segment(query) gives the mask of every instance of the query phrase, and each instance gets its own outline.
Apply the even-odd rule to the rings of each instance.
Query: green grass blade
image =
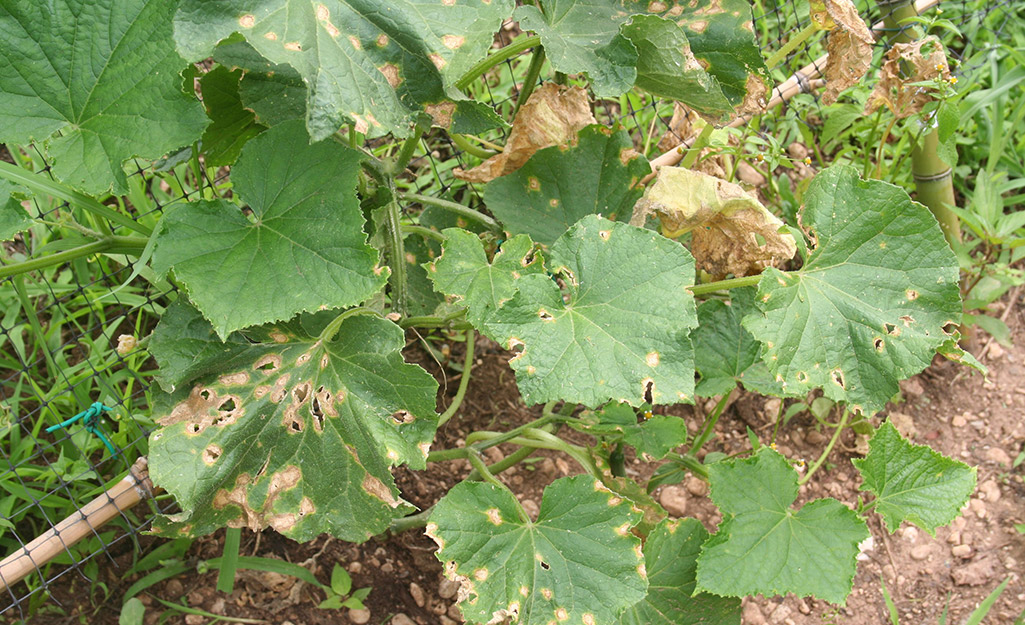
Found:
[[[222,559],[217,584],[217,590],[224,593],[230,593],[233,591],[234,583],[239,557],[239,551],[241,535],[241,528],[227,528],[226,531]]]

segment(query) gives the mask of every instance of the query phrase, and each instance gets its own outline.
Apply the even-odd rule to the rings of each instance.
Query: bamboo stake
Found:
[[[153,494],[153,486],[148,477],[147,458],[141,457],[135,463],[127,476],[105,492],[43,534],[0,562],[0,591],[6,590],[35,571],[39,571],[46,563],[84,538],[94,533],[104,524]]]
[[[787,101],[799,93],[813,91],[825,83],[819,78],[828,60],[828,54],[824,54],[800,69],[773,89],[774,95],[762,111],[767,111],[780,104]],[[656,176],[659,167],[676,165],[691,146],[693,139],[686,139],[676,147],[649,161],[653,172],[642,179],[641,184],[646,184]],[[916,12],[921,13],[938,4],[939,0],[920,0],[913,5]],[[728,127],[741,127],[753,118],[753,114],[748,113],[738,117],[730,123]],[[882,36],[882,32],[886,25],[885,21],[873,24],[872,31],[877,38]]]

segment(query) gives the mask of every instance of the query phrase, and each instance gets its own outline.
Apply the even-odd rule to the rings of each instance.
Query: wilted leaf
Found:
[[[187,64],[174,49],[170,23],[176,3],[141,0],[95,0],[55,0],[42,4],[35,2],[6,2],[0,16],[0,142],[23,143],[47,141],[47,152],[55,177],[90,194],[100,194],[111,189],[117,194],[127,193],[128,185],[121,163],[134,156],[151,159],[196,140],[208,122],[198,101],[182,91],[180,74]]]
[[[452,99],[462,99],[451,86],[474,63],[485,56],[492,45],[493,34],[512,11],[513,0],[469,0],[457,3],[434,0],[391,0],[356,4],[334,0],[231,0],[213,3],[205,0],[185,0],[174,17],[174,35],[180,51],[192,61],[208,57],[216,44],[236,32],[273,64],[290,64],[307,83],[307,129],[314,142],[328,137],[346,123],[353,123],[360,132],[392,132],[405,136],[418,112],[435,107],[458,106]],[[476,103],[465,101],[464,106],[476,107]]]
[[[976,469],[965,464],[945,457],[927,446],[911,444],[901,436],[891,422],[882,424],[869,442],[869,452],[864,459],[854,459],[853,463],[863,477],[862,489],[875,494],[875,510],[882,516],[887,528],[891,533],[895,532],[903,521],[910,521],[935,536],[935,529],[952,521],[967,502],[976,485]]]
[[[590,102],[586,91],[578,87],[569,87],[551,83],[546,83],[533,92],[517,113],[507,141],[502,152],[492,157],[480,165],[468,171],[457,169],[453,172],[456,177],[472,182],[487,182],[515,171],[524,165],[533,154],[542,148],[566,144],[576,140],[578,131],[596,122],[590,108]]]
[[[937,80],[950,80],[950,72],[943,46],[937,37],[931,35],[914,42],[894,44],[887,53],[876,85],[866,102],[865,115],[870,113],[885,105],[899,120],[908,117],[922,110],[926,105],[934,100],[935,91],[926,85],[916,84]]]
[[[655,183],[647,188],[642,199],[637,202],[631,223],[641,226],[649,213],[659,217],[664,235],[674,238],[692,231],[691,250],[699,267],[718,279],[730,274],[740,277],[758,273],[773,263],[792,258],[796,252],[796,244],[791,234],[779,231],[785,224],[738,185],[692,170],[674,167],[661,167]]]
[[[840,93],[861,80],[871,66],[872,50],[875,40],[870,30],[860,16],[856,7],[851,0],[810,0],[810,13],[812,21],[822,30],[829,30],[826,47],[828,58],[825,70],[826,86],[822,96],[823,103],[827,105],[834,103]]]
[[[632,207],[641,194],[640,180],[651,171],[647,160],[634,150],[631,138],[625,130],[614,132],[604,126],[594,125],[582,130],[571,146],[546,148],[533,155],[527,163],[516,172],[492,181],[485,187],[484,200],[488,207],[509,232],[527,234],[536,242],[549,246],[572,225],[587,215],[599,214],[611,220],[627,221]]]
[[[544,490],[538,518],[534,523],[522,517],[521,509],[509,491],[483,482],[463,482],[455,486],[438,502],[427,526],[427,534],[439,544],[437,556],[445,565],[446,576],[461,583],[458,605],[463,616],[472,623],[500,622],[507,617],[522,625],[545,625],[552,622],[611,623],[618,614],[644,597],[647,582],[640,542],[630,531],[641,515],[591,476],[582,475],[557,479]]]
[[[175,397],[171,408],[153,415],[162,428],[150,437],[150,470],[153,481],[174,495],[183,512],[157,520],[162,534],[203,535],[225,525],[256,530],[269,526],[296,540],[309,540],[324,532],[359,543],[384,530],[392,518],[409,512],[410,507],[399,498],[388,467],[404,463],[422,469],[438,422],[434,409],[437,384],[426,371],[402,361],[403,334],[397,325],[376,317],[356,316],[344,320],[333,340],[321,340],[318,336],[337,311],[249,332],[250,343],[237,335],[229,335],[230,349],[219,359],[213,348],[216,340],[208,323],[204,339],[198,312],[186,310],[160,321],[165,336],[188,335],[189,345],[206,344],[201,360],[191,364],[191,372],[211,371]],[[182,373],[181,350],[165,354],[165,347],[176,347],[168,340],[152,346],[158,363]]]
[[[19,198],[29,196],[27,190],[4,179],[0,179],[0,241],[6,241],[11,239],[20,232],[26,229],[34,222]]]
[[[200,85],[203,96],[203,103],[212,122],[203,133],[201,141],[206,165],[211,166],[229,165],[235,162],[244,144],[267,128],[257,123],[253,112],[244,108],[239,93],[239,83],[243,72],[239,70],[231,71],[222,66],[217,66],[200,79]]]
[[[898,382],[924,369],[947,338],[944,327],[961,319],[958,261],[944,239],[938,224],[927,208],[911,200],[903,189],[877,180],[862,181],[852,166],[835,166],[818,173],[807,189],[802,221],[818,242],[800,271],[782,272],[770,267],[762,274],[756,303],[763,312],[747,315],[742,323],[763,346],[762,358],[789,394],[799,394],[820,386],[827,397],[868,413],[878,412],[899,389]]]
[[[791,508],[798,495],[797,474],[782,455],[766,446],[749,458],[716,462],[709,465],[710,497],[723,513],[723,520],[714,536],[706,542],[698,559],[697,589],[724,596],[781,595],[790,592],[800,596],[813,596],[835,603],[843,603],[852,588],[859,543],[870,535],[865,523],[855,512],[837,500],[829,498],[811,501],[798,510]]]
[[[693,284],[693,259],[684,247],[653,232],[589,215],[573,226],[552,245],[547,269],[563,278],[565,294],[554,280],[541,273],[520,278],[518,293],[488,321],[489,332],[510,349],[523,349],[510,363],[517,373],[517,382],[526,404],[563,400],[595,407],[613,399],[631,404],[693,402],[693,352],[688,332],[697,324],[693,297],[686,288]]]
[[[706,593],[695,594],[697,559],[702,547],[709,535],[700,522],[692,518],[678,520],[666,519],[648,535],[643,549],[649,580],[648,594],[644,599],[623,613],[619,620],[619,625],[741,625],[741,601],[736,598],[720,597]]]
[[[334,143],[311,144],[300,120],[279,124],[246,144],[232,172],[234,191],[249,203],[252,220],[234,204],[224,200],[201,201],[175,205],[166,210],[153,258],[153,269],[162,274],[172,267],[176,276],[187,288],[191,299],[223,338],[235,330],[252,325],[287,319],[302,311],[348,306],[361,302],[383,286],[387,273],[376,268],[379,252],[365,243],[364,220],[355,192],[361,154]],[[265,288],[274,285],[269,297]]]
[[[449,228],[444,231],[447,239],[443,245],[443,255],[428,266],[428,275],[438,291],[456,297],[467,305],[467,319],[476,327],[486,331],[486,322],[502,304],[511,299],[516,292],[518,283],[524,276],[543,272],[542,255],[534,253],[534,243],[525,235],[517,235],[505,242],[490,261],[477,235],[458,228]]]

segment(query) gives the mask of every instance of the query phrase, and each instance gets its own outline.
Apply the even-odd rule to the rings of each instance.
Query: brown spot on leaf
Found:
[[[284,47],[286,50],[298,52],[303,50],[299,42],[289,42],[284,44]]]
[[[385,77],[391,87],[396,89],[401,83],[401,79],[399,73],[399,68],[395,65],[391,63],[387,63],[379,68],[378,68]]]
[[[218,380],[221,385],[226,386],[233,386],[247,384],[249,381],[249,374],[244,371],[223,375]]]
[[[271,41],[276,41],[278,37],[276,33],[272,31],[268,31],[268,32],[264,34],[264,38],[265,38]]]
[[[389,37],[385,34],[381,33],[375,40],[377,46],[382,47],[382,48],[387,46],[389,42]]]
[[[428,104],[425,106],[425,110],[432,118],[435,125],[447,129],[451,126],[452,120],[452,116],[456,109],[456,103],[451,101],[442,101],[444,102]]]
[[[278,370],[281,366],[282,362],[282,358],[280,354],[267,354],[257,360],[253,365],[253,369],[261,371],[268,375]]]
[[[442,44],[446,47],[452,50],[455,50],[462,46],[465,42],[465,37],[458,35],[449,34],[441,37]]]
[[[828,54],[827,64],[824,72],[826,87],[822,97],[823,104],[833,104],[841,92],[859,82],[871,66],[873,45],[875,41],[870,30],[859,14],[857,8],[851,0],[821,0],[817,3],[813,2],[810,14],[812,20],[820,29],[829,30],[826,46]]]
[[[239,18],[238,22],[239,22],[240,27],[247,29],[254,27],[255,23],[255,16],[251,14],[245,14]]]
[[[209,466],[212,466],[219,458],[223,452],[222,448],[215,444],[209,444],[204,450],[202,456],[203,462]]]
[[[440,54],[436,53],[432,53],[428,55],[428,57],[438,70],[441,70],[447,65],[447,61]]]
[[[400,503],[393,495],[388,487],[380,480],[367,472],[362,483],[362,488],[372,496],[384,502],[393,508],[398,507]]]

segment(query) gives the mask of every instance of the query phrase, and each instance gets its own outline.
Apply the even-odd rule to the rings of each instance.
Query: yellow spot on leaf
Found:
[[[284,47],[286,50],[295,51],[297,52],[302,50],[300,42],[289,42],[284,44]]]
[[[239,25],[243,28],[252,28],[255,24],[255,16],[251,14],[247,14],[239,17]]]
[[[659,365],[660,361],[660,357],[657,351],[652,351],[646,355],[645,360],[649,367],[655,367]]]

